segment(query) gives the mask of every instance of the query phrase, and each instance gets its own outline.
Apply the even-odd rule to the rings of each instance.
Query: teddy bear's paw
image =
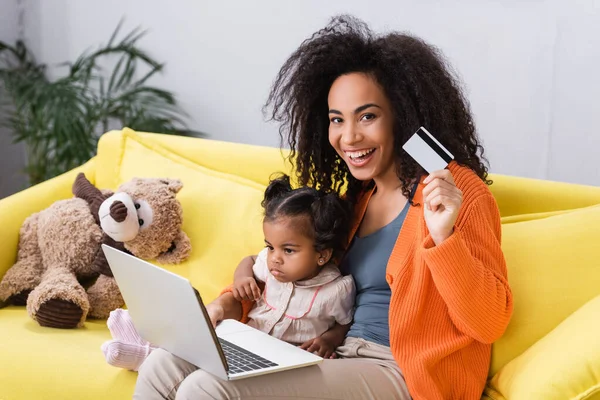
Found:
[[[17,306],[26,306],[28,297],[31,292],[31,290],[24,290],[12,296],[7,299],[7,303]]]
[[[124,301],[114,278],[104,275],[100,275],[94,284],[87,291],[87,295],[90,305],[90,309],[87,315],[89,318],[98,319],[107,319],[112,311],[124,305]]]
[[[0,300],[3,300],[9,304],[20,305],[25,305],[30,292],[39,285],[43,272],[41,266],[41,261],[36,262],[36,257],[21,258],[8,270],[0,282]],[[17,303],[15,303],[10,299],[14,299]]]
[[[41,304],[35,316],[35,318],[41,326],[54,328],[69,329],[76,328],[81,320],[83,314],[83,310],[73,302],[61,299],[53,298]]]

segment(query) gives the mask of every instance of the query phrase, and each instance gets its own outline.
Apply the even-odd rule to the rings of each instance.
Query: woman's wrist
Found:
[[[447,233],[438,235],[434,235],[430,233],[430,235],[435,245],[438,246],[452,235],[454,231],[454,229],[452,229]]]

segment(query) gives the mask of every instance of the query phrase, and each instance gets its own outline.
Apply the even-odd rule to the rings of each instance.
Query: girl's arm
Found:
[[[256,260],[256,255],[251,255],[253,256],[248,256],[241,260],[236,269],[234,273],[234,283],[239,280],[245,278],[254,278],[253,266]]]
[[[254,266],[256,261],[256,256],[247,256],[239,264],[234,273],[234,279],[232,291],[234,298],[239,301],[246,300],[256,300],[260,298],[261,292],[255,278]]]
[[[249,256],[244,258],[239,264],[234,274],[234,283],[223,290],[220,297],[226,294],[232,297],[227,300],[238,302],[241,312],[239,315],[235,313],[236,317],[231,317],[246,323],[248,320],[248,314],[255,303],[253,290],[250,290],[250,296],[241,297],[239,290],[236,290],[235,285],[240,282],[239,279],[243,280],[249,278],[253,280],[255,285],[257,285],[255,278],[262,282],[258,287],[258,294],[260,298],[262,284],[266,279],[268,272],[266,257],[267,248],[265,248],[256,256]],[[234,311],[239,311],[236,307]]]
[[[225,292],[218,297],[212,302],[207,305],[206,308],[214,328],[221,321],[225,319],[233,319],[238,320],[242,319],[243,311],[242,303],[234,298],[233,294],[230,292]]]

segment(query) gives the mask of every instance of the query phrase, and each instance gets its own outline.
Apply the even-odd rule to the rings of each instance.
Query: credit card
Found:
[[[402,147],[427,173],[431,173],[434,171],[443,169],[455,158],[439,141],[434,138],[432,134],[423,127],[420,127],[416,132]]]

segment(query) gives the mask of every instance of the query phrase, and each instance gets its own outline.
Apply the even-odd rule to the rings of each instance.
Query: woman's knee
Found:
[[[209,373],[202,370],[197,370],[186,378],[182,382],[177,391],[176,400],[219,400],[229,398],[229,394],[223,384],[228,382],[220,380]]]
[[[155,349],[142,364],[139,370],[135,393],[142,395],[138,398],[150,398],[162,398],[167,399],[174,398],[175,391],[184,378],[193,372],[196,368],[191,364],[181,359],[162,349]]]
[[[151,353],[141,365],[139,369],[139,376],[149,377],[154,376],[161,373],[161,369],[167,364],[172,364],[174,360],[175,356],[168,352],[159,348],[151,352]]]

